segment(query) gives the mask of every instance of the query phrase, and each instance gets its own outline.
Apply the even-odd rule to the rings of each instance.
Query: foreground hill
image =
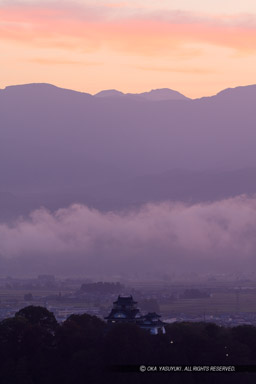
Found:
[[[166,326],[166,335],[153,336],[133,324],[121,324],[108,328],[105,322],[96,317],[85,314],[81,315],[71,315],[63,324],[57,324],[53,314],[45,308],[32,306],[21,309],[13,318],[6,319],[0,322],[0,347],[1,363],[0,377],[1,383],[39,383],[43,384],[60,383],[68,384],[73,383],[130,383],[196,383],[200,382],[219,383],[255,383],[255,374],[247,371],[256,366],[255,353],[256,328],[252,326],[241,326],[233,328],[226,328],[207,323],[174,323]],[[168,371],[160,373],[154,372],[140,372],[139,365],[154,366],[199,366],[205,368],[211,366],[217,370],[213,372],[206,372],[202,370],[197,373],[191,371],[185,372],[178,371],[172,372]],[[245,372],[220,372],[216,367],[233,367],[238,363]]]

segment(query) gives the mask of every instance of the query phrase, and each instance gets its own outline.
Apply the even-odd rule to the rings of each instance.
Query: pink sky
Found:
[[[0,17],[1,79],[0,88],[13,84],[37,82],[48,82],[59,86],[92,93],[105,89],[115,88],[124,92],[141,92],[156,88],[168,87],[179,91],[190,97],[197,97],[213,94],[224,88],[256,83],[256,2],[250,0],[240,1],[204,2],[200,0],[192,1],[145,1],[133,0],[127,2],[119,0],[110,2],[101,0],[95,2],[88,1],[13,1],[0,1]]]

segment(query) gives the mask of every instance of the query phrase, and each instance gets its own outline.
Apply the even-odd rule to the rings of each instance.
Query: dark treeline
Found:
[[[122,324],[109,328],[105,322],[96,317],[85,314],[81,315],[71,315],[63,324],[58,324],[53,314],[44,308],[31,306],[23,309],[16,313],[15,317],[3,320],[0,324],[0,384],[7,384],[17,383],[22,384],[48,384],[59,383],[68,384],[73,383],[77,384],[118,383],[249,383],[256,383],[256,373],[183,373],[179,372],[167,373],[136,373],[124,372],[118,373],[111,370],[113,365],[212,365],[256,365],[256,327],[246,325],[232,328],[220,327],[214,324],[204,323],[175,323],[166,326],[166,334],[153,336],[133,324]]]

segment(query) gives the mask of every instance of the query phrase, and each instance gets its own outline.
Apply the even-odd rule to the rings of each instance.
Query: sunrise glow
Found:
[[[250,84],[256,82],[255,68],[256,64],[256,3],[246,0],[241,6],[240,1],[215,2],[211,7],[200,0],[193,2],[193,10],[187,1],[150,1],[146,3],[139,1],[97,1],[97,3],[88,0],[79,2],[33,1],[0,2],[1,89],[9,85],[36,82],[45,82],[94,94],[103,89],[117,89],[124,92],[140,92],[165,87],[175,89],[192,98],[213,94],[224,88]]]

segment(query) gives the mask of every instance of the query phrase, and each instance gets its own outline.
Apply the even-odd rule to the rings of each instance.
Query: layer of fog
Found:
[[[48,272],[87,275],[96,274],[100,276],[149,276],[171,274],[176,271],[224,272],[241,270],[248,271],[256,266],[256,198],[240,196],[216,202],[190,205],[169,202],[146,205],[137,210],[118,213],[111,212],[103,213],[83,205],[73,205],[67,208],[60,209],[53,213],[42,208],[31,213],[29,219],[19,218],[11,224],[0,224],[0,265],[2,273],[22,272],[35,273]]]

